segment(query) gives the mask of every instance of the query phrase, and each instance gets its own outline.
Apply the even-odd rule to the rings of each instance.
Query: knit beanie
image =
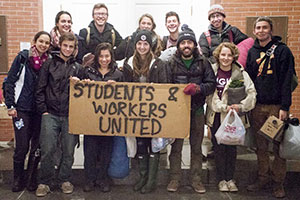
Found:
[[[197,46],[196,38],[194,33],[192,29],[189,28],[187,24],[183,24],[181,28],[182,31],[179,34],[177,42],[177,49],[179,46],[180,42],[182,42],[184,40],[190,40],[194,42],[195,46]]]
[[[225,18],[226,16],[224,8],[219,4],[215,4],[211,6],[208,12],[208,18],[210,21],[210,16],[215,13],[220,13]]]
[[[135,38],[135,44],[139,41],[147,41],[149,44],[151,48],[152,46],[152,33],[150,31],[146,30],[142,30],[138,32]]]

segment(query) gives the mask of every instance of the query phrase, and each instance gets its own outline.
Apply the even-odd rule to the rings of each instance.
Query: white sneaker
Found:
[[[70,194],[73,193],[74,187],[69,181],[65,182],[61,185],[62,192],[66,194]]]
[[[236,185],[234,180],[231,180],[227,182],[227,186],[228,186],[230,192],[237,192],[238,190],[237,186]]]
[[[43,184],[39,184],[35,194],[36,194],[37,197],[43,197],[47,195],[49,192],[50,194],[50,189],[48,185]]]
[[[227,182],[225,180],[221,180],[223,181],[220,181],[218,185],[219,191],[224,192],[228,192],[229,190],[228,185],[227,187]]]

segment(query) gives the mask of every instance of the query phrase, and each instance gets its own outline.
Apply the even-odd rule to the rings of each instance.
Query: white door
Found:
[[[161,36],[167,35],[168,33],[165,27],[165,14],[170,11],[174,11],[177,12],[180,18],[181,24],[188,24],[194,31],[198,40],[200,34],[207,29],[208,23],[207,14],[211,0],[134,0],[102,0],[101,3],[105,3],[108,8],[109,14],[108,22],[112,24],[121,35],[124,38],[131,34],[137,29],[139,17],[147,12],[152,15],[156,24],[155,32]],[[72,15],[73,23],[72,28],[74,32],[78,34],[80,29],[87,27],[92,20],[92,11],[94,4],[99,3],[99,1],[93,0],[85,1],[87,0],[43,0],[43,8],[44,30],[49,31],[55,26],[55,17],[58,12],[62,10],[68,11]],[[75,158],[73,168],[83,168],[83,137],[80,137],[81,143],[80,148],[75,150]]]

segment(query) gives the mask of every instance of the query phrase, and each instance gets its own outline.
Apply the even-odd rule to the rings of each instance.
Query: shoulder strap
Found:
[[[165,50],[167,46],[168,36],[163,36],[163,47]]]
[[[204,33],[208,43],[210,49],[211,47],[211,38],[209,30],[207,31],[204,32]]]
[[[115,45],[115,43],[116,35],[114,29],[111,29],[112,37],[112,49]]]
[[[89,45],[90,39],[90,27],[87,27],[86,30],[87,30],[86,43],[88,45]]]

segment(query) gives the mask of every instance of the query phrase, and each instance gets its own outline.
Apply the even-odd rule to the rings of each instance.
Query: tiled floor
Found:
[[[196,194],[188,184],[188,177],[189,159],[189,146],[188,141],[185,141],[183,151],[182,167],[184,172],[183,175],[183,186],[175,193],[170,193],[166,191],[166,186],[168,182],[168,161],[167,156],[171,147],[168,147],[167,153],[161,154],[160,169],[158,177],[158,187],[154,193],[143,195],[132,191],[132,186],[138,177],[138,173],[136,169],[136,162],[133,160],[132,164],[133,168],[127,178],[120,180],[114,179],[114,185],[111,192],[107,193],[102,193],[99,189],[90,193],[83,193],[82,188],[84,183],[83,160],[82,145],[76,151],[74,166],[73,182],[75,186],[75,190],[73,194],[69,195],[62,194],[60,190],[54,190],[44,198],[37,198],[34,194],[25,190],[22,192],[12,194],[10,184],[12,178],[12,162],[13,148],[5,143],[0,143],[0,200],[20,199],[24,200],[39,199],[71,200],[116,199],[120,200],[135,199],[151,200],[162,199],[182,200],[189,199],[214,199],[212,200],[226,199],[230,200],[233,199],[242,200],[247,199],[252,200],[257,200],[272,199],[270,190],[253,193],[246,192],[246,187],[249,182],[255,178],[256,162],[256,157],[254,153],[244,148],[239,148],[239,152],[236,167],[236,178],[239,188],[239,192],[235,193],[222,193],[217,190],[215,178],[214,161],[209,159],[203,162],[203,173],[202,180],[208,191],[204,194]],[[285,187],[287,192],[287,199],[300,199],[300,173],[289,172],[287,176]],[[210,144],[206,137],[203,143],[203,151],[205,155],[210,146]],[[299,166],[299,162],[292,165]]]

